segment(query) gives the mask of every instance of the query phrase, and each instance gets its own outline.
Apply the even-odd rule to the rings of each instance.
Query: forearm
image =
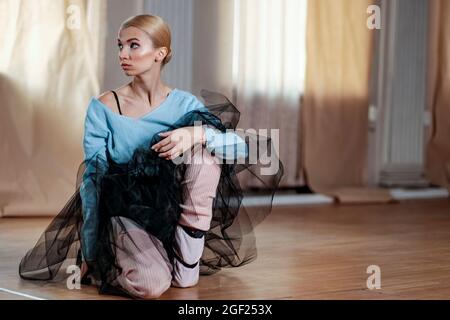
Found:
[[[206,148],[220,158],[225,159],[229,159],[246,158],[248,154],[248,147],[244,140],[240,136],[233,132],[229,131],[224,133],[219,130],[214,128],[207,125],[203,125],[204,133],[202,141]]]

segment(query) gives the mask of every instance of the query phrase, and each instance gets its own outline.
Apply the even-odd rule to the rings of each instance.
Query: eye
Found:
[[[130,46],[132,49],[138,48],[139,46],[139,44],[135,42],[132,42]]]
[[[119,49],[122,49],[123,47],[123,45],[119,43],[118,44]]]

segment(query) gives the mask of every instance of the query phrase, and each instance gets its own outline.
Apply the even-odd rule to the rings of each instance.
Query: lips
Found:
[[[130,66],[132,65],[123,63],[122,62],[121,67],[126,68],[132,67]]]

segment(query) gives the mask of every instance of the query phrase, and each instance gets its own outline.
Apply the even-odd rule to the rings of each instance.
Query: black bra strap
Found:
[[[122,114],[119,101],[118,98],[118,97],[115,91],[111,90],[112,94],[113,93],[117,103],[118,109],[120,114],[122,115]]]
[[[114,94],[115,99],[117,103],[118,109],[120,114],[122,115],[122,114],[119,101],[118,97],[115,91],[113,90],[110,91]],[[166,97],[170,96],[168,95],[173,91],[170,91],[167,95]]]

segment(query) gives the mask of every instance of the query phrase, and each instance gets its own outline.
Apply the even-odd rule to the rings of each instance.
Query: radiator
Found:
[[[428,184],[424,177],[425,136],[424,131],[426,103],[427,29],[427,0],[381,0],[382,23],[381,30],[378,30],[375,54],[375,85],[372,87],[376,93],[369,114],[372,118],[372,140],[369,144],[369,155],[376,159],[369,159],[373,185],[389,186],[422,187]]]

